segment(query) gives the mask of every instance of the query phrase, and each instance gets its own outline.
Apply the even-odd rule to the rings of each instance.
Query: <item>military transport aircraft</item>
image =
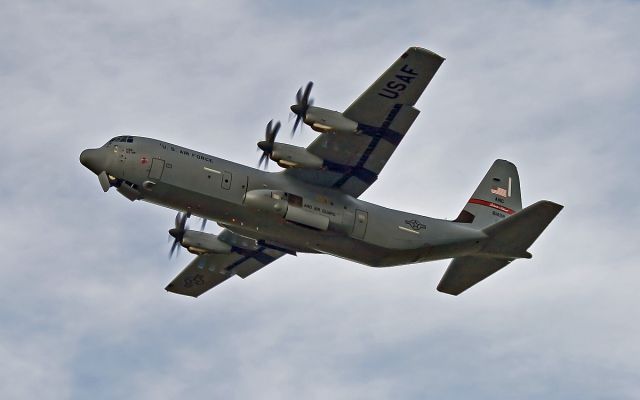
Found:
[[[528,248],[562,209],[561,205],[548,201],[541,201],[522,209],[519,178],[515,165],[502,159],[495,161],[456,219],[443,220],[391,209],[357,199],[374,182],[418,115],[415,104],[445,59],[433,52],[412,46],[343,112],[316,107],[310,97],[312,82],[299,90],[291,110],[296,116],[292,132],[304,123],[321,134],[306,148],[275,142],[280,123],[267,125],[265,140],[257,144],[263,152],[258,165],[274,160],[284,171],[272,173],[238,164],[159,140],[132,136],[117,136],[98,149],[86,149],[80,156],[81,163],[96,174],[104,192],[113,187],[130,201],[141,200],[178,210],[174,227],[168,231],[174,239],[170,254],[181,247],[198,256],[165,288],[171,292],[196,297],[235,275],[245,278],[281,257],[301,253],[325,253],[374,267],[385,267],[453,258],[437,288],[441,292],[457,295],[519,258],[531,258]],[[214,220],[224,229],[217,235],[204,232],[205,220]],[[187,229],[186,222],[193,215],[203,218],[201,230]]]

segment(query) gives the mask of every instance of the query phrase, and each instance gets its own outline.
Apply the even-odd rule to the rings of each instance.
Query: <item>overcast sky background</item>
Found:
[[[464,398],[636,399],[640,397],[638,202],[640,78],[640,3],[628,1],[522,2],[317,2],[279,1],[270,5],[246,2],[77,1],[0,2],[0,132],[2,139],[0,202],[2,209],[0,291],[0,390],[4,399],[222,398],[309,399]],[[506,158],[519,166],[524,204],[547,198],[566,207],[530,250],[535,258],[517,262],[457,298],[434,290],[448,261],[386,269],[373,269],[328,256],[306,255],[284,258],[245,280],[235,278],[197,299],[168,294],[162,289],[192,258],[185,252],[169,262],[167,236],[175,212],[101,191],[96,177],[78,163],[79,152],[123,133],[157,138],[249,165],[257,164],[256,144],[271,117],[286,121],[297,88],[313,79],[316,105],[342,110],[409,46],[426,46],[447,59],[416,107],[423,111],[374,186],[362,196],[365,200],[435,217],[454,218],[495,158]],[[317,135],[308,128],[291,143],[307,145]]]

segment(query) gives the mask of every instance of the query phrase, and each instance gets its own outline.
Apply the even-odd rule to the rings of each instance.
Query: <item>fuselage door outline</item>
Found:
[[[165,166],[165,161],[161,159],[157,158],[153,158],[152,161],[148,176],[151,180],[152,179],[160,180],[162,176]]]
[[[360,239],[364,239],[366,231],[368,220],[368,212],[357,209],[356,210],[354,224],[352,233],[352,237]]]

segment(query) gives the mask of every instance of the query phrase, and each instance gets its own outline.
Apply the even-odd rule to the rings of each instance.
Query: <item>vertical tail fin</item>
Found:
[[[519,177],[515,165],[508,161],[499,159],[495,161],[459,215],[454,222],[462,223],[466,223],[475,228],[481,229],[504,219],[510,215],[520,211],[522,207]]]

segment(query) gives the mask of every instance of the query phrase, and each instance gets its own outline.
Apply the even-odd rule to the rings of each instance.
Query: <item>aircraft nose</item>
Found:
[[[106,166],[106,158],[104,152],[99,149],[85,149],[80,155],[80,163],[93,172],[98,174],[105,170]]]

